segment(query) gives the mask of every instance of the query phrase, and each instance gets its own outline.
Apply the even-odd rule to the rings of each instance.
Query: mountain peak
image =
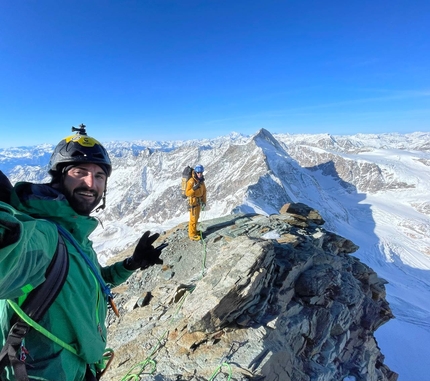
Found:
[[[254,135],[253,139],[256,141],[260,140],[264,140],[274,145],[279,143],[278,142],[269,131],[263,128],[262,128]]]

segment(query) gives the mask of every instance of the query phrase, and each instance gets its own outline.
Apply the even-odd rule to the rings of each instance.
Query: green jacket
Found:
[[[0,321],[1,337],[3,345],[9,329],[9,322],[13,312],[5,299],[15,300],[43,282],[45,272],[55,252],[58,240],[58,232],[56,227],[51,221],[58,223],[71,233],[83,251],[93,262],[107,284],[117,286],[126,280],[133,272],[125,269],[121,262],[105,267],[101,267],[88,237],[99,224],[95,218],[76,214],[63,195],[48,185],[42,184],[19,183],[15,186],[10,205],[0,202],[0,237],[10,223],[19,226],[19,236],[18,241],[5,247],[0,247]],[[107,312],[106,299],[96,278],[80,254],[66,239],[70,262],[68,277],[62,289],[55,301],[39,323],[53,334],[76,349],[78,356],[60,346],[33,329],[26,335],[24,345],[28,352],[26,360],[27,370],[30,380],[68,381],[79,381],[85,379],[86,364],[93,364],[100,360],[105,350],[107,333],[105,323]],[[8,368],[0,378],[2,380],[14,380],[12,369]]]

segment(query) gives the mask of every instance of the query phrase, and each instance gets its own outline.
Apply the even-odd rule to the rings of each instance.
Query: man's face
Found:
[[[63,191],[69,203],[76,212],[81,215],[89,215],[99,203],[103,196],[106,186],[107,176],[103,170],[97,164],[80,164],[74,167],[73,167],[64,174],[62,185],[63,185]]]

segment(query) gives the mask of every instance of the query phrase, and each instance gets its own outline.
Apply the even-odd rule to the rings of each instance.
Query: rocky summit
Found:
[[[199,223],[203,240],[195,242],[188,239],[187,224],[181,224],[161,235],[155,244],[168,243],[162,254],[164,265],[137,272],[123,285],[113,289],[120,316],[110,311],[108,318],[109,333],[108,345],[116,353],[102,380],[234,380],[299,381],[396,381],[398,376],[384,364],[384,359],[373,332],[394,317],[385,297],[385,282],[373,270],[352,255],[358,248],[354,243],[323,228],[324,221],[319,212],[303,204],[285,204],[278,213],[267,216],[255,214],[233,214]],[[110,260],[118,261],[132,254],[130,249]]]

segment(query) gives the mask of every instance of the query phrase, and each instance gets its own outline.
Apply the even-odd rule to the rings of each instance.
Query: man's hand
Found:
[[[132,256],[128,258],[124,261],[124,267],[128,270],[136,270],[139,268],[142,270],[155,264],[163,264],[163,260],[159,258],[161,253],[160,249],[158,250],[154,248],[152,244],[156,241],[160,234],[156,233],[150,236],[150,231],[146,231],[142,236],[139,241],[136,247]]]
[[[200,188],[200,183],[198,183],[194,185],[192,189],[195,191],[196,190]]]

